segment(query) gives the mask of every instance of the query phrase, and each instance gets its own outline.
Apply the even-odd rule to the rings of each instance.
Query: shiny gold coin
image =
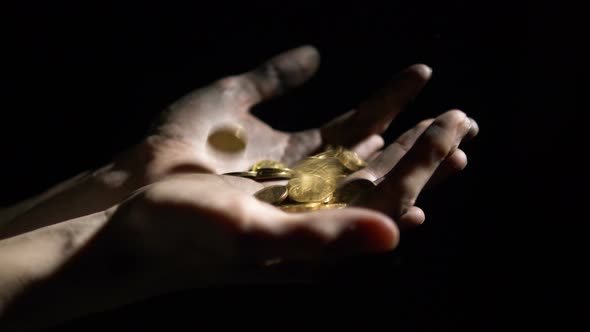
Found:
[[[287,180],[293,178],[293,173],[290,169],[286,168],[282,169],[266,168],[261,168],[256,171],[256,181],[283,180]]]
[[[347,207],[347,204],[343,203],[331,203],[327,204],[324,204],[320,205],[319,209],[339,209]]]
[[[282,185],[272,185],[274,186],[269,186],[260,190],[253,195],[259,200],[275,205],[279,204],[286,199],[288,195],[288,191],[286,186]]]
[[[211,146],[217,150],[225,152],[234,153],[244,150],[246,146],[246,136],[245,132],[242,127],[236,126],[229,127],[223,127],[216,130],[210,134],[208,138],[208,142]]]
[[[291,204],[281,205],[277,207],[286,212],[295,213],[314,211],[319,210],[321,205],[321,203],[307,203],[303,204]]]
[[[243,172],[233,172],[225,173],[222,175],[234,176],[250,178],[254,179],[257,175],[257,172],[253,171],[247,171]]]
[[[366,197],[376,186],[372,181],[365,179],[355,179],[337,188],[334,193],[334,198],[333,202],[351,204],[357,204],[361,203]]]
[[[293,173],[293,170],[289,168],[283,167],[285,168],[260,168],[256,170],[257,173],[262,174],[270,174],[282,172],[291,173]]]
[[[330,193],[322,202],[322,203],[327,204],[327,203],[331,203],[334,198],[333,193]]]
[[[336,183],[328,179],[315,174],[310,174],[304,173],[292,178],[287,185],[289,192],[289,198],[297,202],[303,203],[318,202],[323,202],[331,196],[336,187]]]
[[[294,176],[296,177],[305,174],[312,174],[332,183],[336,183],[345,173],[345,169],[336,159],[332,158],[322,158],[318,159],[314,158],[307,158],[294,165],[293,168]]]
[[[331,145],[328,145],[323,152],[321,152],[315,155],[311,156],[311,158],[320,159],[334,158],[335,154],[343,148],[339,147],[335,147]]]
[[[257,171],[260,169],[283,169],[288,168],[282,163],[277,161],[271,160],[262,160],[257,162],[249,169],[253,171]]]
[[[367,166],[366,162],[359,157],[355,152],[348,150],[342,150],[335,153],[335,158],[345,167],[352,172],[359,170]]]
[[[331,158],[334,156],[335,152],[332,150],[329,150],[322,152],[312,156],[309,158],[320,159],[326,159]]]

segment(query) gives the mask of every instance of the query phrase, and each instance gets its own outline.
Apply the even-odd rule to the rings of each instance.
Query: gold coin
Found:
[[[344,174],[345,170],[343,166],[334,158],[315,158],[311,157],[303,160],[293,166],[293,171],[296,177],[301,174],[313,174],[318,176],[331,182],[336,182]]]
[[[348,150],[340,150],[335,154],[335,158],[345,167],[349,170],[353,172],[361,169],[367,166],[366,162],[361,159],[355,152]]]
[[[269,174],[280,172],[284,172],[293,173],[293,170],[289,168],[285,167],[283,168],[260,168],[255,171],[262,174],[268,173]]]
[[[331,203],[331,202],[334,198],[333,193],[330,193],[322,202],[322,203],[327,204],[327,203]]]
[[[347,206],[347,204],[343,203],[330,203],[328,204],[324,204],[320,205],[319,209],[338,209],[343,208]]]
[[[250,171],[246,171],[244,172],[233,172],[225,173],[222,175],[234,176],[250,178],[254,179],[256,177],[257,173],[258,172]]]
[[[287,185],[289,192],[289,198],[297,202],[303,203],[318,202],[323,202],[331,196],[335,189],[336,185],[334,181],[331,181],[316,174],[310,174],[304,173],[292,178]]]
[[[274,186],[269,186],[260,190],[253,195],[259,200],[275,205],[280,204],[288,195],[288,191],[286,186],[282,185],[272,185]]]
[[[293,173],[290,169],[286,168],[282,169],[266,168],[261,168],[256,171],[256,181],[283,180],[287,180],[293,178]]]
[[[249,170],[256,171],[260,169],[268,169],[266,168],[273,169],[284,169],[287,167],[282,163],[277,161],[271,160],[263,160],[256,162]]]
[[[324,151],[310,157],[310,158],[319,159],[324,159],[333,158],[340,148],[338,147],[334,147],[330,145],[328,145]]]
[[[293,213],[306,212],[319,210],[321,205],[320,203],[306,203],[304,204],[289,204],[278,206],[282,211]]]
[[[366,198],[367,194],[375,188],[375,184],[371,181],[366,179],[356,179],[344,184],[336,189],[334,193],[334,198],[333,202],[351,204],[357,204],[361,203],[364,198]]]
[[[216,130],[209,135],[208,139],[208,143],[214,148],[221,151],[226,152],[235,153],[244,150],[246,146],[246,136],[245,132],[241,127],[237,126],[230,127],[223,127]]]

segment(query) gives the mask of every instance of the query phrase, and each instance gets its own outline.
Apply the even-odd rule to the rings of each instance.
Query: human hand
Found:
[[[140,145],[104,169],[94,173],[91,181],[77,182],[31,209],[23,220],[33,222],[7,231],[6,236],[22,233],[18,228],[38,229],[26,236],[14,237],[5,242],[17,248],[26,247],[39,254],[37,247],[49,244],[60,247],[53,237],[63,235],[74,246],[76,257],[71,260],[59,250],[56,259],[53,251],[44,251],[40,260],[46,262],[71,261],[57,279],[77,280],[91,272],[90,284],[104,280],[125,279],[132,294],[119,294],[120,300],[109,299],[112,288],[98,288],[96,296],[105,291],[105,301],[123,301],[180,288],[240,281],[244,267],[275,259],[311,259],[391,250],[398,244],[400,227],[421,224],[425,213],[414,205],[418,195],[427,184],[437,182],[466,165],[466,156],[458,147],[461,141],[478,133],[477,123],[456,110],[447,112],[434,119],[425,120],[404,134],[381,152],[384,141],[380,136],[403,107],[416,96],[431,74],[427,66],[415,65],[405,70],[386,88],[351,111],[319,128],[293,133],[276,131],[250,114],[248,110],[254,103],[275,95],[285,88],[300,84],[314,72],[319,61],[313,48],[300,48],[276,57],[267,65],[247,74],[225,79],[189,95],[170,107],[153,131]],[[275,159],[290,165],[330,144],[347,147],[370,161],[367,167],[349,176],[344,183],[361,178],[377,182],[377,186],[355,207],[290,214],[254,198],[252,194],[264,186],[252,180],[220,175],[225,172],[245,169],[260,159]],[[246,149],[239,153],[229,154],[210,149],[207,145],[207,137],[213,129],[227,124],[241,126],[248,135]],[[115,277],[103,269],[126,257],[138,258],[131,277],[120,271]],[[37,228],[48,220],[59,223],[48,228]],[[51,241],[27,241],[37,235],[41,238],[49,236]],[[143,281],[137,286],[136,271],[141,271]],[[65,221],[91,212],[98,212],[75,220]],[[57,291],[64,289],[59,282],[56,287],[47,286]],[[84,202],[91,202],[92,207],[83,207]],[[85,222],[95,218],[100,222]],[[75,290],[69,296],[77,298]]]
[[[114,231],[119,234],[131,233],[139,237],[142,248],[137,251],[152,254],[146,261],[155,262],[158,271],[176,271],[194,282],[196,276],[207,276],[202,282],[232,282],[231,277],[241,280],[239,267],[245,264],[257,264],[278,258],[283,259],[315,260],[327,257],[393,250],[399,240],[399,231],[394,219],[403,227],[420,224],[425,215],[414,203],[419,193],[447,157],[457,153],[459,143],[472,127],[471,121],[460,111],[449,111],[435,119],[425,120],[407,132],[371,161],[367,167],[350,175],[346,182],[361,178],[370,180],[383,179],[358,207],[291,214],[254,198],[253,194],[265,185],[249,179],[224,175],[198,174],[177,175],[147,187],[117,209],[112,225],[124,226],[127,231]]]
[[[330,144],[336,146],[340,145],[355,151],[363,158],[369,158],[383,146],[384,142],[380,135],[405,105],[415,98],[430,77],[430,69],[423,65],[414,65],[401,72],[389,85],[352,110],[320,127],[293,133],[288,133],[275,130],[249,112],[251,107],[257,103],[278,95],[308,79],[318,69],[319,55],[313,47],[301,47],[275,57],[251,72],[222,79],[207,87],[199,89],[176,102],[164,112],[148,137],[110,164],[86,177],[80,177],[65,189],[55,190],[42,197],[43,204],[37,204],[5,231],[7,236],[53,223],[100,211],[116,204],[141,187],[175,174],[191,172],[218,174],[230,171],[244,170],[260,159],[274,159],[290,165]],[[211,148],[207,141],[208,135],[217,128],[227,126],[240,126],[247,135],[247,144],[244,150],[237,153],[225,153]],[[417,137],[424,128],[415,131],[407,143],[394,144],[386,149],[386,153],[363,172],[355,175],[375,180],[369,173],[374,169],[381,176],[397,162],[403,153]],[[437,181],[464,167],[466,163],[465,153],[458,149],[443,160],[433,177]],[[416,216],[411,223],[419,223],[421,211],[411,208],[409,216]],[[470,137],[477,132],[477,126],[473,120]],[[401,217],[400,210],[394,216]],[[396,155],[393,159],[385,156]]]
[[[457,147],[465,134],[470,138],[477,134],[478,128],[476,122],[458,111],[449,112],[438,119],[428,119],[406,133],[382,152],[377,152],[385,145],[381,136],[398,113],[417,96],[430,77],[430,69],[423,65],[411,66],[398,75],[387,87],[359,105],[355,110],[350,111],[320,127],[293,133],[282,132],[273,129],[250,113],[251,106],[278,95],[304,82],[318,69],[319,55],[313,47],[301,47],[275,57],[256,69],[241,75],[224,78],[209,86],[195,91],[172,105],[162,116],[152,135],[147,138],[143,146],[151,157],[146,163],[144,180],[149,183],[173,174],[185,172],[201,172],[217,174],[248,169],[255,162],[264,159],[276,160],[290,165],[328,145],[343,146],[356,152],[363,158],[371,158],[376,154],[380,155],[364,169],[349,178],[363,178],[374,181],[387,175],[387,182],[377,188],[372,195],[369,206],[385,211],[405,225],[420,224],[424,219],[424,213],[413,204],[421,188],[433,177],[430,183],[437,182],[466,166],[466,154]],[[217,128],[236,125],[247,134],[247,143],[244,150],[236,153],[227,153],[215,150],[208,145],[208,135]],[[401,189],[384,189],[402,185],[404,181],[414,181],[413,187],[418,187],[407,197],[401,197]],[[390,201],[399,198],[406,202],[400,203]],[[401,165],[392,170],[401,159]],[[407,151],[412,152],[402,160]],[[418,139],[417,147],[413,146]]]

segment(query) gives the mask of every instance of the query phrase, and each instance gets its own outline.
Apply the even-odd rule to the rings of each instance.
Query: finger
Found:
[[[386,176],[385,180],[368,196],[368,203],[369,207],[385,212],[397,218],[405,213],[409,208],[413,206],[420,192],[442,161],[456,150],[461,140],[469,130],[470,122],[466,115],[462,112],[457,110],[453,110],[440,115],[418,139],[414,145]]]
[[[412,128],[401,135],[391,144],[384,150],[374,155],[365,168],[354,173],[349,176],[350,179],[361,178],[367,179],[373,181],[386,175],[414,144],[420,136],[432,123],[435,119],[427,119],[422,121]]]
[[[398,225],[401,229],[405,229],[415,227],[420,225],[424,223],[425,219],[425,214],[423,210],[415,206],[411,206],[399,219]]]
[[[300,85],[313,76],[319,66],[320,59],[319,52],[312,46],[303,46],[288,51],[278,55],[267,61],[257,68],[244,74],[223,79],[219,83],[223,90],[237,101],[243,110],[247,110],[252,106],[264,100],[275,97],[285,92],[289,89]]]
[[[470,123],[471,121],[471,126],[468,132],[465,136],[462,141],[465,142],[466,142],[472,139],[479,134],[479,126],[477,122],[473,119],[469,117]]]
[[[347,146],[351,146],[373,134],[381,134],[386,130],[391,122],[404,108],[409,103],[418,95],[429,79],[431,75],[431,70],[427,65],[418,64],[409,67],[396,76],[386,87],[367,100],[361,103],[356,110],[350,111],[326,124],[322,129],[322,136],[326,144],[330,144]]]
[[[464,169],[467,165],[468,161],[467,156],[463,150],[458,149],[443,161],[429,180],[425,187],[427,190],[443,182],[451,176],[459,172]]]
[[[328,257],[345,256],[375,252],[384,252],[395,248],[399,240],[399,231],[393,221],[383,214],[366,209],[356,208],[345,208],[293,214],[283,213],[281,220],[264,223],[265,226],[249,234],[247,250],[258,260],[278,258],[282,259],[311,260]]]
[[[381,135],[371,135],[351,148],[351,151],[355,152],[361,159],[366,160],[372,155],[380,150],[384,145],[384,141]]]
[[[379,150],[369,156],[365,161],[369,163],[375,160],[380,157],[383,153],[383,151],[381,150]]]
[[[435,119],[426,119],[417,124],[417,125],[400,136],[395,142],[390,145],[383,151],[379,151],[366,158],[369,162],[366,170],[370,177],[363,177],[372,181],[383,176],[389,172],[393,167],[414,144],[418,138],[432,123]],[[458,150],[441,164],[440,176],[438,169],[434,176],[442,180],[456,172],[465,168],[467,164],[467,157],[462,150]],[[461,142],[464,142],[475,137],[479,132],[479,127],[475,119],[469,118],[470,122],[470,126],[469,130]]]

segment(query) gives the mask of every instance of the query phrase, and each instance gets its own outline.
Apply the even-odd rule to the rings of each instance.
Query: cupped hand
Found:
[[[417,96],[430,77],[431,69],[424,65],[413,65],[404,70],[382,89],[353,109],[320,127],[291,133],[275,130],[249,112],[253,106],[301,84],[313,75],[319,65],[319,54],[312,46],[305,46],[278,55],[250,72],[221,79],[180,99],[163,112],[150,134],[142,142],[90,176],[70,181],[64,189],[60,187],[42,197],[43,204],[38,204],[5,229],[5,237],[46,225],[104,210],[120,202],[138,189],[177,174],[190,173],[213,174],[245,170],[261,159],[277,160],[290,165],[328,145],[343,146],[358,153],[360,157],[371,160],[368,167],[350,178],[361,177],[372,181],[388,179],[374,191],[369,207],[384,212],[404,224],[413,225],[421,223],[424,218],[423,212],[412,205],[419,191],[414,189],[412,194],[402,194],[398,186],[406,186],[416,172],[421,174],[414,187],[421,188],[426,180],[432,185],[466,166],[466,156],[457,146],[462,130],[458,128],[465,114],[455,111],[435,121],[431,119],[424,121],[383,150],[384,142],[381,135],[400,111]],[[232,153],[222,152],[211,147],[208,142],[209,135],[216,130],[227,126],[241,128],[245,134],[246,149]],[[477,132],[477,124],[471,119],[471,128],[466,137],[474,136]]]
[[[397,245],[399,232],[394,222],[387,215],[367,209],[354,207],[301,213],[288,213],[255,198],[252,194],[262,188],[263,184],[248,179],[230,176],[192,173],[173,176],[143,188],[123,203],[107,211],[110,219],[108,225],[94,241],[118,247],[117,243],[125,243],[124,247],[132,250],[130,257],[135,257],[135,262],[141,262],[146,277],[170,281],[171,285],[158,285],[162,287],[187,287],[244,282],[246,272],[263,271],[266,263],[279,260],[308,262],[346,256],[388,251]]]
[[[367,167],[350,175],[344,182],[360,179],[377,180],[378,184],[359,206],[300,213],[287,213],[270,204],[258,200],[252,195],[265,185],[246,178],[212,174],[184,174],[172,176],[144,188],[116,209],[111,227],[128,229],[143,247],[137,251],[150,255],[149,260],[161,271],[171,271],[189,278],[178,283],[194,284],[197,275],[204,284],[240,281],[244,267],[278,259],[316,260],[321,258],[387,251],[395,248],[399,240],[399,228],[420,224],[424,219],[424,214],[415,204],[416,198],[429,181],[436,181],[437,169],[441,177],[449,174],[448,167],[463,166],[466,162],[464,154],[458,147],[464,136],[475,134],[474,123],[462,112],[454,110],[444,113],[435,119],[425,120],[402,135],[384,150],[374,155]],[[452,165],[444,162],[454,155],[463,162]],[[117,230],[116,234],[125,234],[125,231]]]
[[[398,74],[388,85],[352,110],[345,113],[321,127],[290,133],[275,130],[249,112],[254,105],[279,95],[303,83],[313,75],[319,66],[319,54],[312,46],[304,46],[276,56],[250,72],[221,79],[211,85],[193,92],[174,103],[164,112],[143,146],[148,151],[149,159],[145,164],[144,185],[172,175],[182,173],[198,173],[221,174],[227,172],[246,170],[257,161],[264,159],[277,160],[290,165],[328,145],[344,146],[358,153],[362,158],[371,159],[368,167],[350,176],[348,180],[360,178],[381,182],[362,205],[385,213],[399,222],[402,227],[420,224],[425,220],[424,212],[414,205],[419,193],[428,184],[433,184],[464,168],[468,158],[458,147],[462,140],[474,137],[478,131],[477,123],[458,110],[449,111],[434,119],[427,119],[405,133],[383,150],[382,134],[399,112],[416,97],[430,78],[431,69],[424,65],[413,65]],[[245,149],[232,154],[214,149],[208,143],[208,136],[217,129],[229,126],[241,128],[247,137]]]

